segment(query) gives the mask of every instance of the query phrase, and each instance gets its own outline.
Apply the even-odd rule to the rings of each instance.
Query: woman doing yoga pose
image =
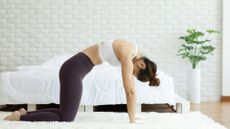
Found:
[[[82,94],[82,80],[86,74],[90,72],[95,65],[101,64],[105,61],[109,62],[112,65],[121,65],[122,76],[126,97],[127,105],[127,109],[130,123],[135,123],[135,113],[136,97],[136,93],[134,83],[134,75],[139,80],[145,82],[149,81],[149,86],[159,86],[160,82],[156,75],[157,68],[156,64],[140,54],[140,52],[135,44],[122,40],[116,40],[112,42],[101,43],[95,44],[87,48],[73,56],[63,63],[61,67],[59,72],[60,88],[60,105],[59,109],[53,108],[44,109],[35,111],[28,112],[23,108],[17,111],[15,111],[10,115],[4,118],[5,120],[18,121],[73,121],[77,113],[79,106]]]

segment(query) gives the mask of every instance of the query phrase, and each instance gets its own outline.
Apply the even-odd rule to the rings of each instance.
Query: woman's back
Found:
[[[89,56],[91,60],[95,65],[100,64],[105,61],[111,64],[116,66],[120,64],[119,57],[126,55],[131,52],[134,58],[137,54],[137,47],[136,45],[123,40],[116,40],[112,42],[104,42],[93,45],[83,50],[84,53]]]

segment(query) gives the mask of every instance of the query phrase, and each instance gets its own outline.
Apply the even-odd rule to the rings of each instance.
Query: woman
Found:
[[[94,66],[100,64],[105,61],[109,62],[112,65],[121,65],[122,76],[126,97],[128,114],[130,123],[135,123],[135,113],[136,97],[136,93],[134,84],[133,75],[137,77],[138,80],[145,82],[149,81],[149,86],[159,86],[160,82],[156,75],[157,68],[156,64],[145,57],[142,57],[135,44],[122,40],[115,40],[114,42],[108,43],[101,43],[93,45],[85,49],[72,57],[66,61],[64,63],[60,69],[59,73],[60,85],[60,108],[58,109],[52,108],[28,112],[23,108],[19,110],[14,112],[10,115],[5,118],[5,120],[18,121],[73,121],[77,113],[79,106],[81,98],[82,92],[82,80],[86,74],[90,72]]]

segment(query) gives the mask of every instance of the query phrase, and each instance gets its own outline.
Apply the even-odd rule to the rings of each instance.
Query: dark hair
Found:
[[[160,85],[160,81],[157,77],[156,79],[157,66],[154,62],[150,60],[146,57],[142,57],[141,60],[142,58],[146,66],[146,68],[144,69],[139,70],[139,73],[137,75],[137,79],[143,82],[145,82],[149,81],[149,86],[158,86]]]

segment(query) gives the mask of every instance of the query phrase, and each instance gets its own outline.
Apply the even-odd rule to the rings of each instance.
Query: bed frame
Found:
[[[185,113],[190,111],[190,102],[178,96],[174,99],[176,100],[176,105],[169,105],[175,112],[180,113]],[[79,111],[86,112],[93,112],[93,106],[80,105]],[[27,110],[30,111],[35,111],[36,109],[36,104],[28,104],[27,106]],[[141,112],[141,104],[138,104],[136,107],[136,112]]]

